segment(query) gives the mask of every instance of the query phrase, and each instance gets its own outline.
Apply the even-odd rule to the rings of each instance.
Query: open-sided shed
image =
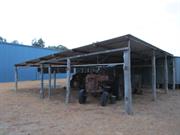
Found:
[[[36,67],[40,69],[41,75],[41,88],[40,93],[41,97],[44,97],[43,74],[48,71],[49,75],[49,86],[48,95],[51,96],[51,73],[61,72],[66,71],[67,73],[66,89],[66,93],[65,102],[68,104],[71,90],[70,89],[70,84],[71,76],[73,69],[79,68],[83,68],[103,66],[117,66],[121,67],[123,76],[125,109],[128,114],[132,114],[132,84],[134,77],[136,73],[141,74],[142,85],[152,86],[152,91],[153,99],[156,100],[156,95],[157,79],[158,73],[163,82],[164,87],[167,93],[168,91],[168,85],[170,81],[168,72],[171,72],[172,76],[171,80],[172,84],[172,88],[175,89],[175,72],[174,59],[173,55],[154,46],[146,42],[131,35],[123,36],[107,40],[100,42],[93,43],[89,45],[77,48],[60,53],[57,53],[36,59],[17,64],[15,66],[15,72],[16,88],[17,90],[18,78],[18,68],[26,66],[27,67]],[[163,74],[161,75],[162,70],[163,68]]]

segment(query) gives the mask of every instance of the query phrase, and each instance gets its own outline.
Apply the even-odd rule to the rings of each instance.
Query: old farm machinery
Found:
[[[115,103],[116,99],[119,96],[116,94],[119,88],[115,88],[115,77],[111,71],[112,71],[116,68],[114,67],[110,67],[106,66],[106,67],[86,69],[87,70],[79,70],[73,77],[71,81],[71,87],[75,87],[79,89],[78,95],[78,99],[80,104],[85,104],[87,100],[88,96],[90,96],[91,95],[100,99],[100,103],[102,106],[106,106],[109,103]]]
[[[83,68],[79,69],[77,68],[76,74],[73,75],[71,82],[71,87],[75,87],[79,90],[78,93],[78,99],[80,104],[85,104],[89,96],[93,96],[99,98],[99,101],[102,106],[106,106],[109,103],[115,103],[117,99],[122,99],[124,96],[124,84],[122,67],[118,65],[112,65],[114,66],[105,65],[107,66],[102,66],[90,68]],[[141,85],[141,75],[140,73],[137,69],[136,72],[132,73],[132,93],[135,94],[142,94]]]

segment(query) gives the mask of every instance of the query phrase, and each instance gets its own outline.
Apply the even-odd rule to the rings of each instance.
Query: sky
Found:
[[[6,38],[8,42],[15,40],[17,40],[21,43],[31,45],[31,41],[35,38],[37,39],[42,38],[45,42],[46,46],[53,45],[63,45],[69,48],[73,48],[108,39],[128,34],[131,34],[160,48],[177,56],[180,56],[180,0],[0,0],[0,36]]]

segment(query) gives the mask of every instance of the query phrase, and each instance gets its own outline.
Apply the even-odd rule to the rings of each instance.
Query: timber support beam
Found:
[[[133,114],[132,105],[132,93],[131,78],[131,59],[130,52],[131,54],[130,45],[130,39],[128,42],[128,47],[129,49],[124,51],[124,56],[123,54],[124,62],[124,68],[123,66],[124,74],[124,85],[125,95],[124,94],[125,98],[124,96],[125,104],[125,112],[126,110],[127,114],[131,114],[129,115]]]
[[[18,87],[18,67],[16,65],[14,71],[15,69],[15,91],[17,91]]]
[[[53,71],[54,79],[54,89],[56,89],[56,70]]]
[[[165,81],[164,79],[165,83],[165,92],[168,93],[168,64],[167,55],[165,55],[164,63],[164,67],[165,77]]]
[[[177,89],[175,88],[176,80],[176,75],[175,71],[176,73],[175,64],[175,58],[173,56],[172,60],[173,64],[172,63],[173,67],[173,90]]]
[[[48,98],[50,98],[51,94],[51,77],[52,79],[51,74],[51,65],[49,65],[48,68],[49,79],[49,83],[48,94]]]
[[[67,59],[67,72],[66,85],[66,94],[65,103],[68,104],[70,99],[70,90],[71,92],[70,88],[70,84],[71,70],[71,63],[70,59]]]
[[[157,94],[156,85],[156,56],[154,55],[156,55],[154,50],[153,49],[152,56],[152,88],[153,98],[154,102],[157,98]]]
[[[41,65],[40,68],[41,78],[40,76],[41,82],[40,94],[40,98],[44,98],[44,78],[43,65]]]

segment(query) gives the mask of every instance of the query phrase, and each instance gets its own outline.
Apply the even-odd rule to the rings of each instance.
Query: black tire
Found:
[[[86,103],[87,95],[85,90],[83,89],[82,88],[79,92],[78,96],[79,100],[80,105],[81,104],[85,104]]]
[[[116,102],[116,96],[112,95],[111,95],[109,99],[110,99],[110,103],[113,104],[117,103]]]
[[[109,93],[107,92],[103,92],[101,96],[100,101],[101,106],[106,106],[108,102],[109,97]]]

